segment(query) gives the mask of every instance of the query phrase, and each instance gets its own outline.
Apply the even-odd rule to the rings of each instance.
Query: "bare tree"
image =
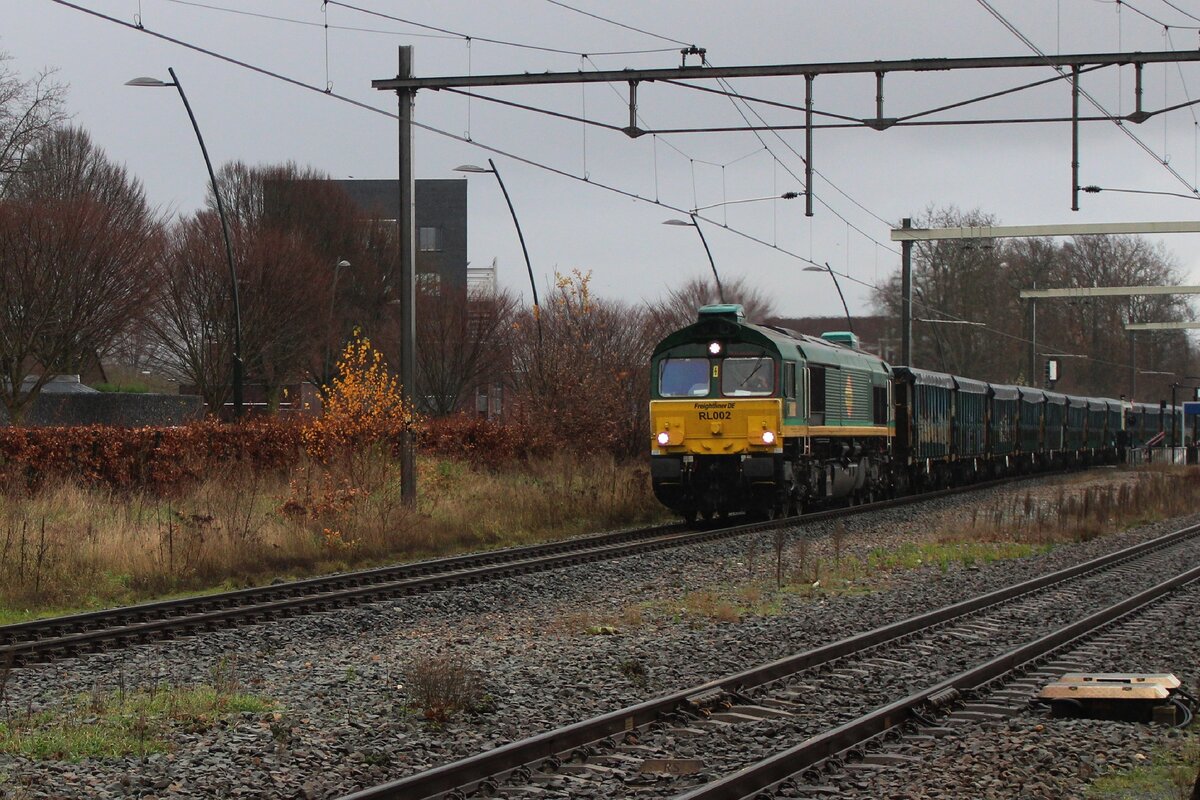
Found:
[[[287,378],[273,371],[271,375],[253,373],[253,377],[270,382],[298,378],[307,373],[319,387],[331,384],[337,354],[355,328],[380,341],[393,337],[377,336],[376,325],[389,326],[387,289],[393,276],[396,248],[395,236],[380,222],[364,215],[347,193],[323,172],[293,163],[250,166],[236,161],[221,168],[218,178],[236,236],[251,240],[269,231],[288,236],[295,247],[305,249],[315,261],[313,270],[291,276],[319,308],[307,322],[322,323],[306,327],[307,353],[295,363],[288,359],[293,374]],[[292,347],[283,343],[282,331],[269,348]],[[345,269],[336,266],[343,261],[351,265]],[[266,251],[254,250],[265,257]]]
[[[232,301],[228,270],[218,218],[213,212],[202,212],[194,217],[180,220],[171,229],[167,246],[156,269],[155,282],[158,292],[153,310],[146,317],[146,329],[157,353],[157,368],[175,380],[195,386],[210,411],[222,408],[229,394],[232,353]]]
[[[72,369],[106,351],[141,316],[151,293],[150,275],[161,243],[160,226],[148,207],[140,184],[106,157],[80,129],[59,129],[26,154],[23,168],[9,183],[9,196],[0,206],[0,381],[0,397],[13,424],[20,424],[30,403],[54,373]],[[41,368],[28,385],[22,385],[27,372]]]
[[[648,383],[644,372],[653,342],[644,308],[591,297],[589,286],[590,274],[574,270],[570,276],[556,275],[555,288],[542,310],[540,332],[531,312],[520,315],[513,329],[513,415],[544,430],[548,428],[567,446],[582,450],[607,450],[631,455],[644,446],[648,422]]]
[[[66,121],[63,103],[66,88],[53,80],[51,72],[43,72],[28,80],[23,79],[7,65],[12,57],[0,52],[0,197],[7,196],[9,183],[24,165],[26,154]]]
[[[317,287],[325,287],[330,269],[325,259],[297,234],[272,227],[263,227],[242,235],[240,278],[243,326],[243,354],[248,372],[262,383],[270,411],[278,408],[281,388],[305,374],[313,352],[325,328],[326,295]]]
[[[508,337],[516,307],[515,298],[508,292],[455,291],[421,292],[417,300],[417,331],[416,354],[418,404],[425,413],[442,416],[461,409],[464,400],[473,399],[471,395],[477,386],[495,384],[504,377],[508,358]]]
[[[982,323],[986,327],[914,322],[913,364],[993,381],[1040,385],[1042,377],[1029,371],[1028,353],[1034,336],[1029,301],[1020,299],[1020,290],[1132,285],[1176,285],[1182,278],[1168,253],[1140,238],[1121,236],[1087,236],[1064,242],[1037,238],[996,241],[944,241],[916,243],[913,256],[914,318],[959,319]],[[1071,360],[1056,388],[1074,393],[1115,395],[1125,390],[1125,372],[1117,366],[1127,358],[1124,324],[1130,321],[1178,321],[1192,318],[1190,306],[1179,297],[1156,296],[1136,298],[1091,298],[1037,303],[1036,336],[1039,353],[1058,352],[1083,355],[1087,359]],[[1185,335],[1176,331],[1139,339],[1137,362],[1152,369],[1191,373],[1194,355]],[[918,227],[981,226],[997,224],[994,218],[978,211],[964,212],[949,208],[928,210]],[[895,320],[900,316],[900,276],[896,274],[876,292],[876,307]]]
[[[660,338],[670,332],[695,322],[697,318],[697,310],[702,306],[720,302],[714,281],[697,276],[676,289],[670,289],[665,297],[648,305],[647,310],[652,331]],[[775,315],[774,302],[759,289],[752,287],[745,278],[740,277],[724,282],[724,292],[727,302],[741,304],[744,308],[747,320],[753,322],[763,322]]]

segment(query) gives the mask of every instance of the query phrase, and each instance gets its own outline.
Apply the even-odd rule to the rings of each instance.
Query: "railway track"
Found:
[[[693,531],[679,524],[592,535],[550,543],[512,548],[338,574],[196,597],[161,601],[0,626],[0,665],[16,667],[170,638],[431,591],[652,551],[733,537],[763,530],[856,515],[1004,485],[1029,478],[1020,476],[852,507],[815,512],[792,518]]]
[[[701,685],[526,739],[463,760],[349,795],[345,800],[424,799],[479,796],[610,797],[679,797],[688,800],[738,800],[770,797],[786,781],[785,797],[808,796],[800,782],[823,775],[816,765],[826,763],[838,770],[847,754],[874,767],[906,758],[902,753],[870,750],[914,720],[925,726],[925,735],[937,735],[944,726],[930,719],[939,709],[959,706],[947,726],[1014,713],[1028,698],[1029,688],[1007,694],[1012,706],[962,702],[990,682],[995,682],[1200,579],[1200,566],[1176,572],[1178,564],[1200,564],[1200,526],[1193,526],[1110,555]],[[1084,668],[1088,665],[1062,660],[1046,665],[1046,675]],[[1041,672],[1028,676],[1036,685]],[[1104,609],[1088,614],[1077,609]]]

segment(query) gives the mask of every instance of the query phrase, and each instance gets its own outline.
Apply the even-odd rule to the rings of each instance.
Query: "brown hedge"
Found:
[[[200,422],[178,427],[122,428],[96,425],[84,426],[21,428],[9,427],[0,429],[0,465],[6,485],[35,490],[54,478],[71,478],[87,484],[107,486],[117,490],[144,489],[161,494],[201,478],[216,468],[240,462],[257,471],[284,470],[303,454],[299,424],[274,420],[255,420],[236,425],[225,425],[215,422]]]
[[[123,428],[97,425],[65,427],[0,428],[0,481],[6,489],[36,490],[54,479],[70,479],[118,490],[143,490],[165,495],[222,469],[241,466],[256,472],[284,472],[306,458],[305,422],[273,418],[260,418],[234,424],[205,421],[178,427]],[[555,445],[549,437],[521,424],[502,424],[464,415],[425,421],[417,431],[419,449],[422,453],[466,460],[476,465],[495,468],[551,452]],[[310,426],[306,434],[311,446],[314,428]],[[386,443],[395,451],[399,442],[390,440]]]

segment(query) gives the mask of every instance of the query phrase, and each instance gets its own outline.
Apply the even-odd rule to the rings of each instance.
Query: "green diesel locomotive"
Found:
[[[651,362],[651,475],[657,499],[690,521],[736,512],[765,516],[796,513],[810,502],[843,499],[866,501],[891,491],[890,443],[895,434],[890,367],[877,356],[858,350],[853,334],[840,332],[811,337],[780,327],[745,322],[741,305],[714,305],[700,308],[698,322],[669,335],[656,346]]]

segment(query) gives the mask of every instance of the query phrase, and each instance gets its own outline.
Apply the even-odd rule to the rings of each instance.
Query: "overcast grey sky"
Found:
[[[349,4],[474,37],[470,41],[346,8],[313,0],[75,0],[78,4],[190,43],[393,112],[395,96],[370,89],[370,80],[395,76],[398,44],[412,44],[418,76],[679,66],[678,40],[703,46],[718,66],[931,57],[1029,55],[1032,51],[974,0],[808,0],[761,2],[566,0],[569,5],[654,34],[635,32],[542,0],[408,2],[361,0]],[[152,201],[170,212],[188,212],[202,204],[207,178],[184,111],[172,90],[124,87],[132,76],[179,74],[216,163],[299,161],[338,177],[387,178],[397,173],[395,120],[43,0],[9,0],[0,45],[23,75],[52,67],[69,87],[68,109],[101,146],[142,180]],[[853,312],[867,312],[871,285],[899,267],[885,222],[919,214],[929,205],[980,209],[1004,224],[1196,219],[1197,200],[1117,193],[1083,194],[1081,212],[1070,212],[1070,129],[1068,124],[822,131],[814,139],[816,217],[803,217],[803,199],[739,204],[703,212],[715,220],[850,275],[844,282]],[[803,133],[764,134],[765,146],[752,133],[686,134],[637,138],[445,93],[423,92],[417,96],[416,120],[582,177],[684,209],[801,189]],[[651,297],[710,270],[694,231],[660,224],[679,214],[493,154],[518,209],[541,290],[557,270],[591,269],[598,294],[632,300]],[[991,5],[1047,54],[1196,48],[1200,3],[1192,0],[1142,0],[991,0]],[[743,276],[776,296],[778,310],[789,315],[840,313],[828,276],[802,271],[803,261],[710,225],[706,229],[722,277]],[[1081,136],[1081,184],[1168,192],[1189,191],[1113,124],[1085,124]],[[1054,74],[1049,69],[891,75],[885,85],[885,115],[904,114]],[[470,259],[478,265],[499,258],[501,284],[527,293],[527,279],[511,220],[493,179],[470,177]],[[730,100],[661,85],[643,85],[639,97],[644,126],[659,128],[743,124]],[[627,119],[623,85],[492,89],[495,96],[623,126]],[[1195,186],[1200,130],[1191,108],[1129,128]],[[419,178],[454,178],[453,166],[486,162],[488,151],[422,130],[416,137],[415,175]],[[1069,115],[1069,88],[1062,82],[974,107],[958,116]],[[1200,96],[1200,63],[1145,67],[1145,105],[1149,110]],[[874,78],[818,77],[815,107],[861,118],[874,115]],[[1110,110],[1128,112],[1133,104],[1133,70],[1086,75],[1082,85]],[[744,94],[803,104],[803,78],[740,80],[733,87]],[[1200,234],[1166,237],[1189,282],[1200,283]],[[658,52],[583,57],[482,42],[480,36],[582,53],[663,49]],[[800,124],[803,116],[783,109],[757,109],[772,123]]]

